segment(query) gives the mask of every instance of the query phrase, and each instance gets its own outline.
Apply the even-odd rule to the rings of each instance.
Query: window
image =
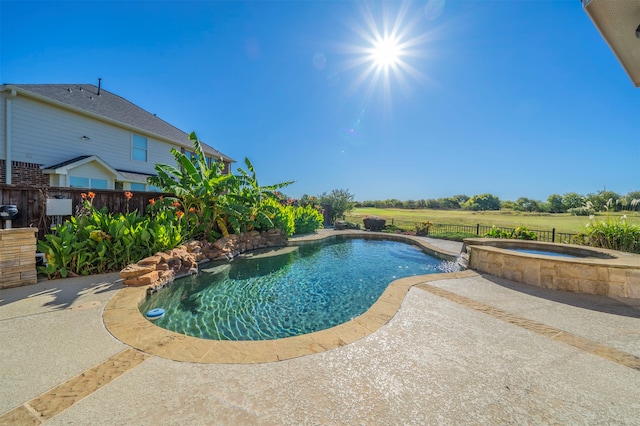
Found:
[[[147,162],[147,155],[148,143],[147,138],[134,134],[132,140],[132,159],[139,161]]]
[[[69,186],[71,187],[84,188],[90,188],[89,182],[89,178],[78,177],[74,176],[70,176],[69,181]]]
[[[97,179],[91,178],[90,181],[90,187],[94,189],[108,189],[108,183],[106,179]]]
[[[108,189],[108,181],[105,179],[89,178],[85,177],[71,176],[69,178],[69,186],[72,187],[79,188],[102,189]]]
[[[146,185],[142,183],[131,183],[130,186],[131,191],[139,191],[143,192],[146,191]]]

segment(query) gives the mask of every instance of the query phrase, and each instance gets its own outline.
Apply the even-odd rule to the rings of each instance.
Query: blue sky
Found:
[[[263,185],[295,180],[284,192],[291,196],[314,195],[337,188],[348,189],[357,200],[394,198],[405,200],[491,193],[506,201],[524,197],[544,200],[553,193],[593,193],[605,188],[623,194],[640,189],[640,89],[636,89],[578,1],[471,1],[435,0],[405,3],[327,1],[193,2],[140,1],[136,2],[46,2],[0,1],[0,83],[93,83],[102,78],[102,87],[150,111],[186,132],[196,131],[200,139],[241,162],[249,156]],[[403,47],[395,50],[395,66],[378,67],[371,57],[373,33],[392,35]]]

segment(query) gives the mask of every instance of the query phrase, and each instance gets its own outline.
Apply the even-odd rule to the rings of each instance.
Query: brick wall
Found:
[[[23,162],[12,161],[12,172],[11,176],[13,185],[39,187],[49,187],[49,177],[43,174],[39,164]],[[6,183],[6,164],[5,160],[0,160],[0,183]]]

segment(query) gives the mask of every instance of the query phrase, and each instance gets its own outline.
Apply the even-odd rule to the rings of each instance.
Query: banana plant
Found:
[[[239,220],[242,231],[249,231],[254,229],[269,228],[274,226],[269,209],[264,209],[266,200],[278,200],[274,192],[295,182],[291,181],[265,186],[260,186],[256,174],[254,167],[249,159],[245,158],[244,162],[247,170],[238,167],[238,174],[237,178],[238,184],[236,192],[231,194],[237,205],[242,206],[242,215]]]
[[[232,175],[224,173],[224,165],[221,160],[213,162],[210,166],[208,165],[199,140],[193,131],[189,137],[193,144],[195,154],[191,157],[175,149],[171,150],[177,166],[162,164],[157,164],[155,168],[158,176],[149,177],[149,182],[166,192],[174,194],[177,200],[176,207],[184,212],[186,221],[193,225],[191,238],[201,236],[210,237],[218,231],[226,236],[229,232],[225,218],[226,207],[225,198],[233,183],[234,179]]]

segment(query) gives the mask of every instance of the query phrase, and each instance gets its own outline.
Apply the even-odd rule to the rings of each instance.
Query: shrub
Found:
[[[537,235],[534,231],[530,231],[525,227],[518,227],[514,229],[512,233],[511,238],[515,239],[530,240],[537,240]]]
[[[293,212],[294,214],[294,230],[295,234],[303,234],[315,232],[318,229],[323,227],[324,218],[320,212],[311,205],[309,205],[296,207]]]
[[[156,213],[155,217],[139,215],[137,211],[125,214],[118,213],[112,214],[106,208],[99,210],[92,207],[93,193],[89,192],[88,196],[84,194],[84,205],[79,214],[55,228],[53,233],[45,235],[45,240],[38,242],[38,250],[45,254],[47,265],[38,269],[50,278],[65,277],[72,275],[85,275],[110,272],[120,270],[130,263],[134,263],[157,252],[175,247],[182,242],[180,218],[182,212],[163,210]]]
[[[430,229],[433,225],[433,223],[429,221],[427,221],[416,224],[415,229],[417,237],[418,236],[425,236],[429,235],[429,231]]]
[[[273,224],[267,228],[272,228],[270,227],[281,229],[287,237],[291,236],[295,231],[295,227],[294,208],[290,206],[282,206],[277,200],[270,198],[266,198],[260,205],[260,210],[263,211]]]
[[[348,189],[335,189],[328,193],[323,193],[318,198],[321,205],[331,205],[331,218],[332,224],[338,218],[342,217],[347,212],[353,209],[354,203],[354,195],[348,192]]]
[[[518,227],[513,230],[503,230],[498,228],[494,225],[489,232],[485,233],[485,237],[492,238],[518,239],[527,240],[537,240],[537,235],[534,231],[530,231],[525,227]]]
[[[577,242],[585,245],[635,253],[640,253],[640,226],[629,223],[625,215],[620,218],[610,218],[605,221],[598,221],[594,220],[592,215],[591,222],[586,225],[586,230],[577,236]]]
[[[484,237],[491,238],[511,238],[511,233],[510,231],[506,231],[498,228],[494,225],[484,236]]]

